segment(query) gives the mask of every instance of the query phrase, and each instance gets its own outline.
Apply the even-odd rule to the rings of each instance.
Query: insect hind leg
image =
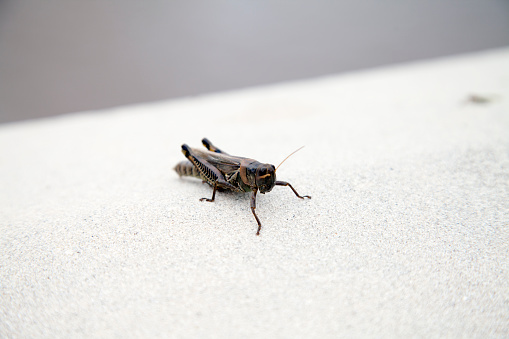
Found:
[[[215,195],[217,190],[217,184],[218,183],[214,184],[212,197],[211,199],[205,198],[201,198],[200,201],[205,201],[203,200],[210,202],[214,202],[215,199]]]
[[[229,155],[225,152],[224,152],[213,145],[207,138],[203,138],[202,141],[203,145],[210,151],[212,152],[224,154]]]
[[[236,191],[236,187],[227,182],[223,174],[215,167],[203,158],[195,153],[192,148],[185,144],[182,144],[182,151],[186,158],[194,165],[196,169],[200,174],[202,179],[214,186],[213,195],[211,199],[204,199],[210,201],[214,201],[215,197],[215,193],[218,187],[231,189]]]

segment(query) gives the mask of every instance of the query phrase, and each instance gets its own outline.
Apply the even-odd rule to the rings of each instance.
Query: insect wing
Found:
[[[226,176],[228,176],[239,170],[241,161],[246,158],[217,153],[199,149],[193,148],[192,151],[198,156],[202,158],[215,167]]]

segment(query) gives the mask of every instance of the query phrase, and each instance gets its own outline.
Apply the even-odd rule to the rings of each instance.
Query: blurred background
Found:
[[[37,118],[85,110],[92,110],[127,104],[181,97],[313,77],[398,63],[509,46],[509,0],[503,0],[278,0],[129,0],[0,0],[0,123]]]

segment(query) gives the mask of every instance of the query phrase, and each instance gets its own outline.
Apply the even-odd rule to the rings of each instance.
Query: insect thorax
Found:
[[[249,192],[253,190],[250,186],[243,182],[241,177],[239,171],[235,171],[235,172],[226,175],[226,180],[231,184],[237,187],[238,187],[239,191],[245,192]]]

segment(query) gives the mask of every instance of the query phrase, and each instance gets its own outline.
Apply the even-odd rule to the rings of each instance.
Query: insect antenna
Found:
[[[289,155],[276,167],[275,171],[277,171],[278,168],[291,156],[303,148],[305,147],[303,146],[293,152]]]

